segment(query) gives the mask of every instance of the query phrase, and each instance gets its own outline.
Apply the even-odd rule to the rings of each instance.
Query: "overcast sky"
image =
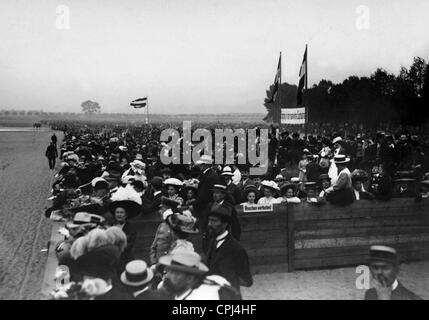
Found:
[[[414,55],[429,59],[429,0],[379,0],[375,1],[327,0],[290,1],[286,0],[115,0],[0,0],[0,109],[37,109],[79,112],[81,102],[90,99],[99,102],[104,112],[128,112],[131,99],[149,95],[150,111],[154,113],[186,113],[265,112],[263,105],[265,91],[274,79],[279,53],[283,52],[283,81],[296,84],[305,44],[309,45],[309,84],[317,83],[323,78],[338,82],[350,75],[368,75],[379,66],[397,74],[401,66],[409,66]],[[59,5],[67,5],[70,10],[70,29],[58,29],[56,23],[62,21],[56,11]],[[365,21],[365,12],[357,9],[363,5],[369,7],[369,26]]]

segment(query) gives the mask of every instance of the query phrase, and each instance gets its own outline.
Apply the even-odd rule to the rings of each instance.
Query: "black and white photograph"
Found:
[[[146,304],[143,310],[161,308],[168,318],[262,316],[262,300],[429,300],[429,0],[304,0],[0,0],[0,300],[182,300],[229,300],[224,302]]]

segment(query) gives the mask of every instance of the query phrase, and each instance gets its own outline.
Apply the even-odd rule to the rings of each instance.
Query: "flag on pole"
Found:
[[[145,98],[140,98],[132,101],[130,104],[130,106],[133,106],[135,108],[142,108],[146,106],[147,104],[148,97],[143,97]]]
[[[271,98],[269,99],[268,103],[272,103],[276,100],[279,87],[281,79],[281,54],[279,58],[278,66],[274,81],[274,87]]]
[[[307,47],[306,47],[302,64],[300,69],[299,76],[299,81],[297,93],[297,105],[300,106],[302,105],[302,97],[303,91],[307,86]]]

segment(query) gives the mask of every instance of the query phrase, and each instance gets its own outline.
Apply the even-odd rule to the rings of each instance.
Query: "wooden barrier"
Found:
[[[253,272],[263,271],[268,272],[276,270],[289,272],[298,269],[306,269],[358,265],[367,263],[370,245],[377,244],[389,245],[397,249],[401,261],[408,261],[429,259],[429,201],[417,202],[412,198],[391,199],[387,202],[365,201],[356,202],[352,205],[344,207],[329,205],[317,206],[305,203],[284,205],[280,204],[273,205],[273,210],[268,212],[244,213],[241,205],[236,207],[242,230],[241,243],[248,253],[251,266]],[[149,261],[150,248],[161,219],[157,214],[135,218],[133,222],[138,233],[134,253],[137,258]],[[45,296],[54,286],[53,279],[57,262],[53,248],[61,237],[58,232],[61,223],[54,223],[51,238],[43,289]],[[201,253],[201,236],[197,235],[190,238],[197,252]]]
[[[289,264],[289,270],[326,267],[334,267],[364,264],[368,261],[369,245],[380,244],[389,245],[397,249],[401,261],[407,261],[425,259],[429,259],[429,202],[425,201],[417,203],[413,198],[399,198],[384,202],[360,201],[345,207],[339,207],[328,204],[319,207],[306,203],[290,206],[288,212],[288,222],[291,227],[289,231],[290,246],[294,249],[290,251]]]

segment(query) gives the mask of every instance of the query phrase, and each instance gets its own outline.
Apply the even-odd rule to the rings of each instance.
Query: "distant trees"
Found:
[[[99,113],[101,108],[98,102],[87,100],[81,104],[82,112],[89,115],[97,113]]]
[[[398,76],[391,74],[380,68],[368,77],[350,76],[341,83],[335,84],[328,80],[322,80],[304,92],[304,103],[309,109],[309,122],[351,123],[364,123],[371,126],[386,122],[416,125],[429,122],[429,65],[425,60],[419,57],[415,57],[410,69],[402,68]],[[282,106],[287,107],[296,107],[296,86],[284,83],[280,87]],[[264,104],[268,112],[266,120],[272,119],[273,108],[279,102],[267,103],[273,88],[269,87]]]

